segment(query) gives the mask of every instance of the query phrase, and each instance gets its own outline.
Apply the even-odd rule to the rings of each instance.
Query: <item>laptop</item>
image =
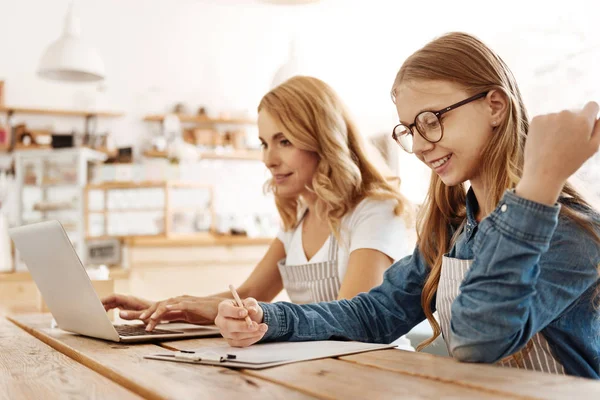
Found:
[[[143,324],[114,325],[110,320],[92,285],[88,275],[62,225],[56,220],[42,222],[9,229],[9,233],[54,318],[61,329],[83,335],[116,342],[140,342],[156,340],[166,340],[219,335],[219,330],[214,326],[203,326],[181,323],[160,324],[151,332],[146,332]]]

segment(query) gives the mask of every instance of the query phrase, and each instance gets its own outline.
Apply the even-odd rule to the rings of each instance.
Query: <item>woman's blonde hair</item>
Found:
[[[309,189],[317,195],[316,214],[325,216],[332,232],[339,238],[341,219],[361,201],[367,197],[384,200],[391,199],[396,200],[395,215],[406,213],[408,204],[395,185],[388,181],[380,169],[376,167],[373,158],[340,98],[330,86],[316,78],[305,76],[296,76],[275,87],[263,97],[258,107],[258,111],[265,111],[285,129],[286,138],[297,148],[317,153],[319,161]],[[266,190],[274,192],[276,204],[286,230],[294,228],[299,222],[300,212],[304,207],[300,198],[291,198],[278,196],[276,187],[270,179],[266,184]]]
[[[489,193],[488,204],[479,204],[485,215],[495,208],[506,190],[516,187],[522,174],[525,141],[529,127],[527,112],[514,76],[503,60],[481,41],[471,35],[463,33],[448,33],[432,41],[406,59],[396,76],[391,94],[395,101],[397,87],[405,82],[438,80],[458,84],[470,95],[496,90],[503,94],[508,104],[506,113],[483,152],[480,168],[485,190]],[[422,292],[421,301],[424,312],[434,332],[433,337],[417,346],[417,351],[433,342],[442,330],[433,315],[431,304],[437,291],[441,270],[442,256],[450,250],[452,243],[452,230],[457,230],[466,218],[466,190],[464,185],[446,186],[436,173],[432,172],[429,189],[424,203],[420,210],[417,223],[418,247],[430,269]],[[561,193],[561,214],[575,222],[592,235],[598,238],[589,219],[577,209],[591,207],[568,183]]]

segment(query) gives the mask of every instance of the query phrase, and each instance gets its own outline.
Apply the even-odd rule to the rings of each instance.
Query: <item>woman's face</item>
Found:
[[[483,150],[493,133],[494,114],[488,97],[470,102],[439,116],[443,129],[443,137],[438,143],[431,143],[425,140],[418,132],[416,128],[412,127],[413,137],[413,153],[439,176],[446,186],[458,185],[468,180],[472,183],[479,178]],[[400,122],[407,126],[413,124],[416,116],[423,111],[438,111],[470,97],[461,87],[453,83],[444,81],[419,81],[408,84],[404,83],[397,87],[395,100]]]
[[[312,179],[317,169],[319,158],[317,153],[297,148],[286,138],[291,136],[267,111],[261,110],[258,115],[258,123],[259,137],[263,150],[263,162],[272,174],[277,195],[285,197],[296,197],[304,194],[312,185]]]

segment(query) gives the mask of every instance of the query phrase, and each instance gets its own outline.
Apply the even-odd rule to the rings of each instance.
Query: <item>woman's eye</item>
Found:
[[[291,142],[289,141],[290,140],[284,139],[280,141],[280,145],[285,147],[291,145]]]

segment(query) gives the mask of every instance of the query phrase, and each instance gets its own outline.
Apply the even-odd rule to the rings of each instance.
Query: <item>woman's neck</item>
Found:
[[[305,193],[301,196],[302,202],[306,205],[308,210],[314,210],[317,202],[317,194],[313,193],[308,192],[310,193]]]
[[[307,209],[307,215],[311,215],[310,219],[315,219],[319,221],[321,221],[324,219],[322,215],[317,215],[316,210],[316,204],[318,199],[316,194],[314,193],[306,193],[301,196],[302,200],[302,202],[306,205]]]

